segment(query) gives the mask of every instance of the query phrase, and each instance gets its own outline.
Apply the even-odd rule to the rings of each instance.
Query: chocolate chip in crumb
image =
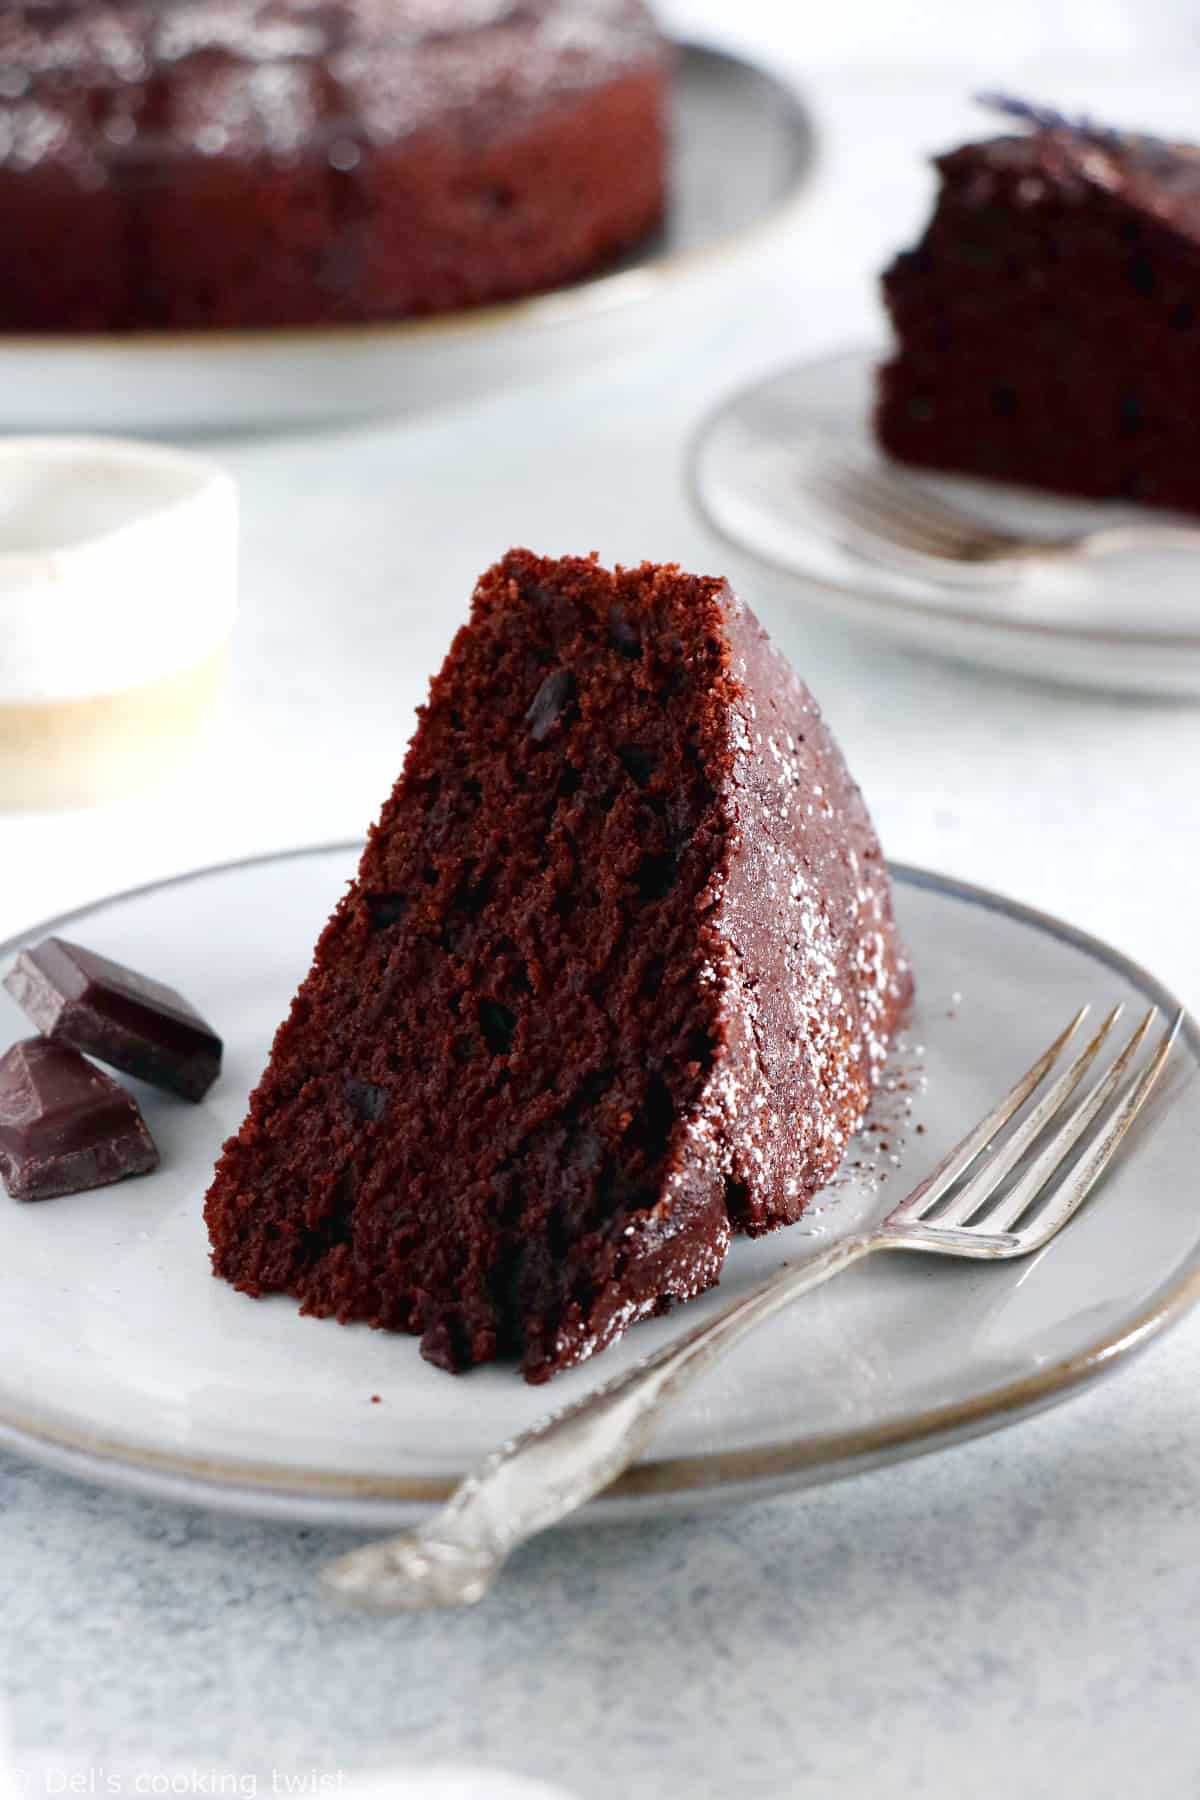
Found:
[[[359,1120],[375,1122],[382,1117],[387,1107],[387,1094],[384,1088],[353,1075],[346,1075],[343,1084],[344,1092],[351,1109]]]
[[[378,930],[399,922],[407,912],[409,903],[406,897],[396,893],[380,893],[366,895],[366,904],[369,921],[373,929]]]
[[[611,642],[621,655],[630,660],[638,659],[642,653],[642,642],[639,634],[635,628],[628,620],[623,607],[618,603],[613,603],[610,607],[608,617],[608,633]]]
[[[656,758],[653,753],[642,746],[635,743],[617,745],[616,754],[628,774],[638,787],[645,787],[656,766]]]
[[[509,1053],[516,1024],[516,1016],[511,1010],[499,1002],[485,999],[480,1002],[478,1008],[478,1017],[480,1029],[489,1052],[494,1056],[503,1056]]]
[[[655,901],[664,898],[674,884],[677,864],[672,853],[656,854],[646,853],[641,857],[636,873],[636,883],[639,894],[644,900]]]
[[[536,743],[544,741],[558,722],[573,696],[575,689],[574,676],[569,669],[561,668],[553,671],[543,679],[525,715],[531,740]]]

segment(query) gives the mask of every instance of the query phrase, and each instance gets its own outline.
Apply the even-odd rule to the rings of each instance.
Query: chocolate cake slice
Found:
[[[1080,123],[1015,102],[997,101],[1026,130],[961,147],[937,160],[941,188],[932,218],[918,246],[898,256],[882,278],[885,299],[895,328],[897,351],[880,373],[876,432],[884,449],[904,462],[1074,493],[1200,511],[1200,149]]]
[[[635,1321],[714,1285],[735,1229],[757,1234],[794,1221],[833,1172],[862,1115],[911,984],[892,918],[888,876],[865,806],[811,697],[725,582],[649,565],[611,573],[592,560],[549,561],[515,550],[485,576],[431,692],[398,782],[369,838],[356,881],[330,920],[238,1134],[226,1144],[206,1205],[215,1271],[249,1294],[290,1293],[310,1312],[421,1334],[423,1355],[448,1370],[512,1356],[535,1383],[601,1349]]]

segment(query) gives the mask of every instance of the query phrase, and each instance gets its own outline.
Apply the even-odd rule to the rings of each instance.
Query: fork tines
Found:
[[[910,481],[893,475],[886,467],[844,457],[825,442],[804,461],[803,492],[854,535],[911,557],[972,566],[981,569],[1018,560],[1026,546],[1015,534],[991,527],[951,509]]]
[[[933,1231],[967,1230],[991,1236],[1008,1233],[1025,1248],[1034,1248],[1051,1237],[1072,1216],[1110,1160],[1126,1131],[1147,1099],[1169,1055],[1184,1016],[1181,1010],[1161,1035],[1149,1059],[1138,1068],[1139,1055],[1157,1017],[1157,1007],[1149,1009],[1109,1065],[1079,1099],[1074,1099],[1111,1035],[1124,1007],[1114,1006],[1096,1032],[1016,1124],[1017,1116],[1043,1085],[1090,1009],[1085,1006],[1005,1097],[948,1155],[891,1217],[898,1224],[922,1223]]]

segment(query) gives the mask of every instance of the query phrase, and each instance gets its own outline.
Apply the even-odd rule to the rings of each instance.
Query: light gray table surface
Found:
[[[67,1744],[98,1761],[121,1753],[245,1771],[358,1768],[455,1755],[550,1776],[585,1799],[752,1796],[1152,1796],[1200,1794],[1197,1654],[1200,1584],[1199,1318],[1190,1319],[1110,1383],[1007,1433],[823,1490],[691,1521],[560,1535],[526,1551],[488,1604],[467,1617],[365,1622],[330,1616],[313,1601],[312,1574],[344,1537],[222,1519],[96,1492],[0,1454],[0,1684],[18,1748]],[[1010,892],[1114,942],[1200,1004],[1198,710],[1040,687],[904,656],[815,620],[798,594],[720,548],[690,513],[680,482],[682,448],[704,408],[743,377],[880,331],[871,272],[912,230],[928,194],[918,155],[971,129],[962,94],[979,72],[904,80],[879,70],[828,72],[815,87],[827,149],[810,210],[732,315],[554,391],[513,393],[417,421],[215,446],[241,482],[246,545],[233,717],[218,749],[170,787],[88,816],[0,821],[0,934],[112,888],[210,860],[361,831],[394,776],[420,695],[481,568],[511,542],[630,560],[646,555],[730,573],[808,678],[840,736],[891,854]],[[1189,71],[1098,69],[1055,85],[1032,65],[987,74],[1151,125],[1185,123],[1193,92]]]

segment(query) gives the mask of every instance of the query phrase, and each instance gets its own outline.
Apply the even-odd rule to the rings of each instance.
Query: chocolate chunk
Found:
[[[469,1341],[460,1316],[450,1308],[431,1312],[424,1326],[420,1345],[421,1355],[428,1361],[450,1373],[457,1373],[469,1366],[472,1360]]]
[[[524,597],[529,604],[543,614],[551,626],[555,642],[559,644],[566,643],[579,629],[579,616],[577,608],[568,596],[555,592],[537,582],[528,585],[524,591]]]
[[[642,655],[642,642],[639,632],[629,621],[625,609],[620,603],[615,602],[610,605],[608,616],[608,633],[610,641],[623,657],[629,660],[636,660]]]
[[[646,853],[641,856],[636,874],[636,882],[640,895],[647,900],[660,900],[669,892],[674,883],[676,870],[676,859],[671,853],[659,854]]]
[[[503,1056],[509,1053],[516,1024],[516,1016],[507,1006],[489,999],[483,999],[478,1006],[478,1016],[481,1032],[489,1052],[494,1056]]]
[[[395,893],[379,893],[366,895],[366,906],[371,927],[376,930],[385,928],[400,921],[408,910],[409,902],[405,896]]]
[[[652,752],[637,744],[630,743],[616,746],[616,755],[636,785],[640,787],[645,787],[654,771],[656,759]]]
[[[343,1085],[347,1100],[352,1110],[359,1119],[365,1121],[376,1121],[382,1117],[387,1107],[387,1094],[384,1088],[351,1074],[344,1076]]]
[[[0,1061],[0,1176],[13,1200],[36,1201],[105,1185],[156,1168],[160,1157],[134,1098],[74,1050],[37,1037],[14,1044]]]
[[[3,984],[45,1037],[84,1052],[146,1082],[199,1102],[221,1071],[222,1042],[202,1018],[178,992],[85,949],[53,937],[20,955]]]
[[[569,669],[560,668],[547,675],[540,685],[525,715],[531,740],[539,744],[549,735],[573,695],[575,688],[574,676]]]

